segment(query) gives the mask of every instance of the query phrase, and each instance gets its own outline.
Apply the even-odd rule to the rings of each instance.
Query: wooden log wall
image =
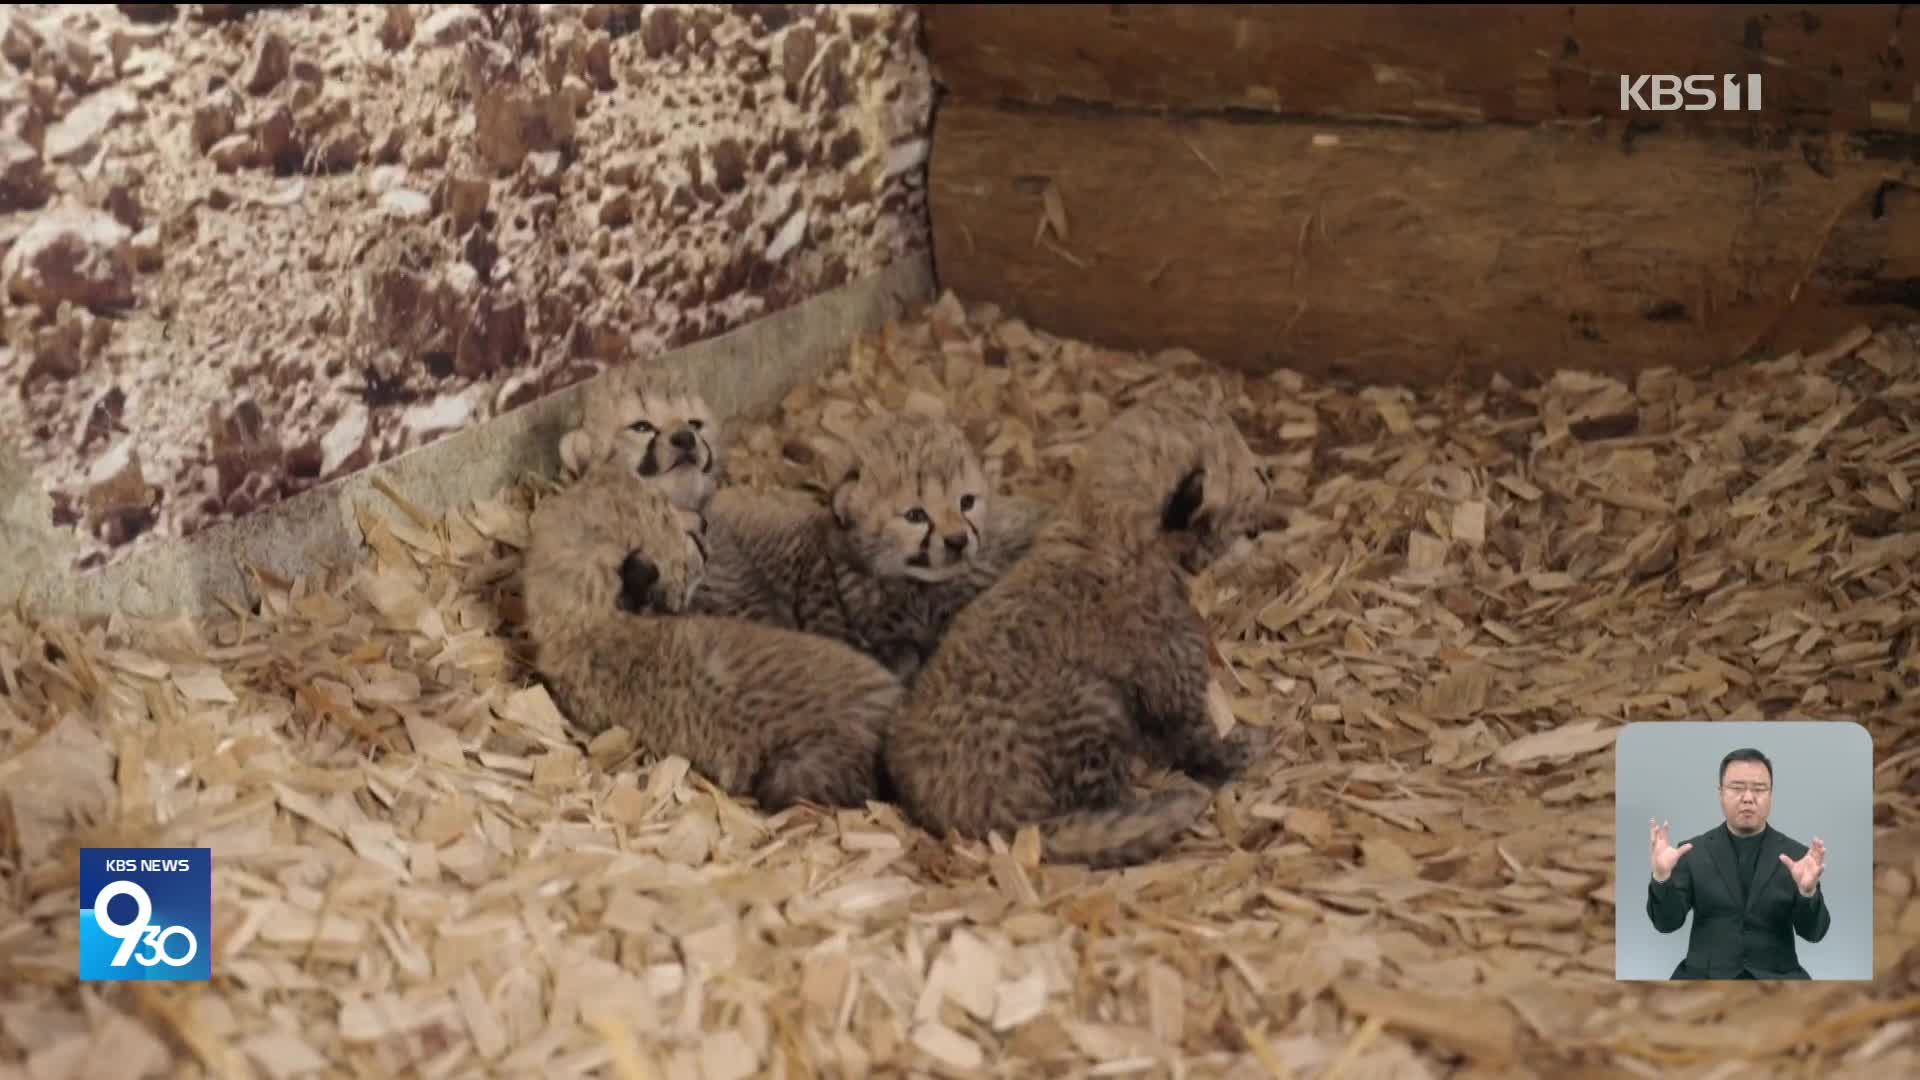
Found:
[[[925,5],[927,44],[944,94],[935,118],[929,185],[936,267],[942,284],[970,300],[990,300],[1046,329],[1121,348],[1186,347],[1254,372],[1278,368],[1413,383],[1496,370],[1523,376],[1569,367],[1621,374],[1817,348],[1856,324],[1920,319],[1920,140],[1915,139],[1920,83],[1905,59],[1919,38],[1898,6],[1188,5]],[[1763,74],[1761,111],[1621,112],[1618,74]]]

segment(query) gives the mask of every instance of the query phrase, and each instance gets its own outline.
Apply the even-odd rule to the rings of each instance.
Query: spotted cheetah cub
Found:
[[[708,510],[714,554],[705,587],[695,601],[696,610],[747,618],[837,638],[877,658],[902,680],[911,681],[955,615],[1024,553],[1051,508],[1038,501],[995,495],[977,454],[961,428],[945,418],[905,414],[879,416],[864,423],[846,447],[845,465],[830,488],[826,506],[728,487],[717,494]],[[1003,504],[1008,509],[1002,524],[989,511]]]
[[[770,814],[804,800],[829,806],[858,807],[876,796],[879,733],[903,694],[899,682],[875,661],[831,639],[737,620],[686,614],[708,562],[698,517],[675,507],[662,487],[636,479],[624,463],[609,461],[591,467],[573,486],[540,501],[532,517],[523,573],[527,635],[535,647],[535,665],[564,713],[589,734],[624,723],[654,755],[679,755],[729,794],[750,795]]]
[[[1049,859],[1106,867],[1144,861],[1173,845],[1211,802],[1211,789],[1238,775],[1252,753],[1245,727],[1234,738],[1220,739],[1210,721],[1208,629],[1188,598],[1187,576],[1200,573],[1231,548],[1281,524],[1269,501],[1272,482],[1224,410],[1184,394],[1129,407],[1094,438],[1072,488],[1018,565],[958,614],[884,738],[883,765],[903,810],[930,832],[974,837],[1038,823]],[[1136,801],[1129,788],[1130,765],[1136,752],[1196,780]]]
[[[613,370],[605,386],[586,395],[579,426],[562,436],[559,447],[563,477],[572,481],[594,464],[611,460],[631,474],[662,487],[681,510],[701,511],[722,481],[726,449],[711,407],[679,371],[634,365]]]
[[[1023,554],[1051,507],[1040,501],[992,493],[984,467],[963,431],[948,419],[913,414],[884,415],[865,422],[847,446],[824,503],[798,490],[759,491],[725,485],[726,434],[709,406],[684,376],[659,368],[629,367],[616,371],[606,389],[587,398],[581,424],[560,440],[563,475],[571,478],[606,460],[667,492],[682,511],[705,513],[711,559],[689,609],[699,614],[730,616],[831,637],[876,657],[900,678],[910,680],[953,615]],[[677,439],[687,452],[669,454]]]

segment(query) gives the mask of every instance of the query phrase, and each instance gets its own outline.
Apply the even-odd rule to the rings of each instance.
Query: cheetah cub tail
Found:
[[[1095,870],[1147,862],[1175,845],[1212,802],[1212,793],[1203,786],[1186,784],[1152,793],[1121,806],[1095,810],[1072,811],[1040,823],[1043,852],[1049,861],[1081,864]]]

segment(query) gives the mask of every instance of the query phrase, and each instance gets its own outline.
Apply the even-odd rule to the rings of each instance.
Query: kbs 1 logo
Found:
[[[1743,76],[1730,74],[1722,76],[1698,75],[1683,77],[1671,75],[1620,76],[1620,111],[1709,111],[1713,110],[1758,112],[1762,107],[1762,76],[1756,73]],[[1716,82],[1720,90],[1716,96]]]
[[[210,946],[211,869],[209,848],[82,848],[80,854],[80,913],[79,976],[82,981],[207,981],[210,977]]]

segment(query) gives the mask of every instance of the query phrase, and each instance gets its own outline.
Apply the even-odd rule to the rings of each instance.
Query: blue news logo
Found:
[[[210,979],[211,852],[209,848],[81,848],[79,978],[84,981],[162,980],[203,981]]]

